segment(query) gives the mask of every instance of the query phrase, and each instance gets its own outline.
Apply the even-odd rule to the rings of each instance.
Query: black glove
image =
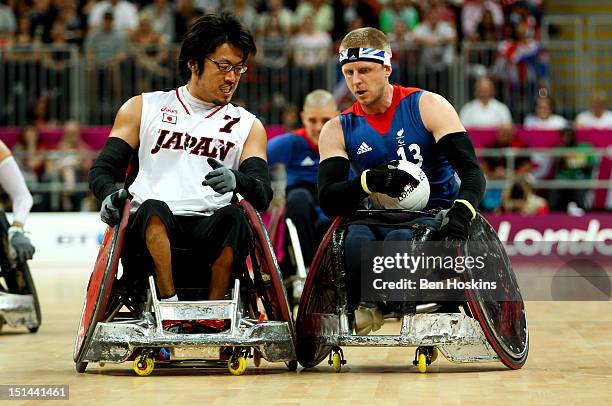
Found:
[[[470,226],[473,216],[472,212],[468,206],[457,200],[443,218],[440,230],[440,236],[442,241],[465,241],[468,239]]]
[[[229,168],[224,166],[213,158],[208,158],[208,162],[212,169],[205,177],[205,181],[201,182],[203,186],[209,186],[216,192],[221,194],[233,191],[236,189],[237,182],[236,181],[236,177],[233,171]]]
[[[8,231],[8,235],[10,243],[15,252],[15,255],[19,263],[22,263],[32,258],[35,251],[35,249],[30,240],[25,234],[23,228],[16,226],[11,226]]]
[[[120,189],[107,196],[103,201],[101,207],[100,216],[102,221],[113,228],[116,225],[120,222],[124,204],[125,200],[128,196],[127,190],[123,189]]]
[[[378,166],[371,170],[367,171],[365,175],[366,179],[366,185],[370,192],[377,192],[386,194],[392,197],[398,197],[404,192],[405,186],[409,184],[415,187],[419,184],[419,181],[410,174],[402,170],[396,169],[400,161],[394,160]]]

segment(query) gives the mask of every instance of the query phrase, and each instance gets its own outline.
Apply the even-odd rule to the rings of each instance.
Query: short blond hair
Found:
[[[353,48],[368,47],[382,50],[390,54],[391,54],[391,49],[389,41],[384,33],[376,28],[368,27],[359,28],[349,32],[343,39],[340,46],[341,51],[346,49]]]
[[[318,89],[311,92],[305,97],[303,106],[303,110],[306,110],[308,108],[315,108],[328,107],[337,110],[337,105],[333,95],[326,90]]]

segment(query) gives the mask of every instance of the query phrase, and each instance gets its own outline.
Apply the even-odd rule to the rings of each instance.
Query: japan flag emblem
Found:
[[[165,122],[173,124],[176,124],[177,118],[177,116],[172,114],[167,113],[163,113],[163,116],[162,121]]]

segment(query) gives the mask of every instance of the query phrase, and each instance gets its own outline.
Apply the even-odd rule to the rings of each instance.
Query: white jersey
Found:
[[[142,94],[142,112],[140,126],[138,155],[139,167],[138,174],[128,190],[133,197],[131,210],[135,211],[145,200],[152,199],[166,202],[174,215],[210,215],[216,210],[230,203],[233,193],[218,194],[209,187],[201,185],[205,175],[212,169],[206,160],[211,156],[228,168],[238,169],[244,145],[255,119],[254,115],[242,108],[230,104],[213,108],[205,114],[197,114],[189,103],[187,91],[184,86],[170,91],[161,91]]]

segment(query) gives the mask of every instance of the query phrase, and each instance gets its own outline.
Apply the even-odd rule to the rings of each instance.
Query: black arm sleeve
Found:
[[[319,197],[321,208],[328,217],[343,215],[347,215],[353,212],[358,205],[367,195],[361,185],[359,176],[352,180],[347,180],[350,168],[350,164],[348,159],[341,157],[332,157],[326,159],[320,163],[318,174],[318,179]]]
[[[90,169],[89,174],[89,183],[90,189],[100,201],[118,189],[115,185],[116,182],[125,182],[126,170],[133,152],[131,147],[125,140],[115,137],[109,137],[106,142],[102,150]]]
[[[272,199],[272,191],[267,162],[263,159],[259,157],[251,157],[244,160],[238,169],[233,171],[236,177],[236,191],[251,203],[255,209],[261,212],[267,209]]]
[[[471,140],[466,132],[449,133],[442,137],[437,144],[439,151],[443,154],[453,167],[461,180],[458,199],[464,199],[470,202],[474,208],[478,207],[480,200],[483,198],[486,186],[486,181],[482,170],[477,159],[475,151]]]

